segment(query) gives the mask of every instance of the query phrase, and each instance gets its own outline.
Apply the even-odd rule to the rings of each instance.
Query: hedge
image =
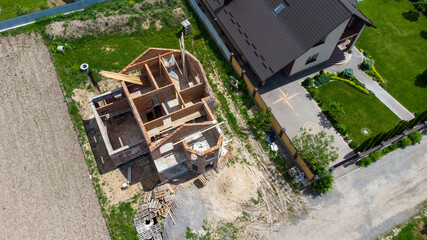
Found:
[[[374,66],[372,66],[371,69],[375,75],[380,81],[381,83],[385,83],[384,79],[381,77],[381,76],[376,70]]]
[[[332,81],[333,80],[337,80],[345,82],[356,88],[362,92],[368,95],[369,95],[369,91],[367,89],[363,88],[360,86],[359,86],[353,82],[349,80],[335,76],[331,76]]]

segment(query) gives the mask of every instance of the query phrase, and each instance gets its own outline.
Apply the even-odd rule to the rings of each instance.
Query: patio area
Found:
[[[329,135],[335,136],[333,146],[338,148],[339,159],[331,164],[331,166],[344,160],[354,154],[352,150],[347,144],[341,136],[333,127],[321,111],[321,110],[311,98],[305,89],[301,86],[300,82],[304,80],[309,75],[315,75],[322,67],[314,69],[307,73],[293,77],[287,77],[285,73],[281,72],[275,75],[264,87],[259,90],[261,97],[270,108],[272,113],[276,118],[281,126],[284,126],[286,134],[292,139],[299,134],[301,128],[305,129],[309,132],[314,134],[324,130]]]

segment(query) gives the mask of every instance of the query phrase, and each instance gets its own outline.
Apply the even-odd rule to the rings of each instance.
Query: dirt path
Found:
[[[228,147],[236,159],[237,163],[219,172],[218,177],[201,190],[208,214],[208,219],[214,222],[221,221],[233,221],[245,212],[250,214],[250,220],[243,223],[244,227],[261,236],[267,233],[270,228],[273,224],[291,219],[301,212],[305,211],[305,203],[303,199],[292,192],[291,188],[278,171],[261,145],[253,136],[246,122],[240,114],[240,110],[235,106],[230,97],[226,95],[230,107],[243,131],[249,139],[246,141],[234,135]],[[227,92],[217,72],[208,76],[217,84],[221,92],[225,93]],[[254,149],[251,152],[245,147],[247,143]],[[231,127],[227,123],[223,125],[232,133]],[[211,62],[212,69],[216,69],[215,63]]]
[[[47,49],[40,36],[23,34],[15,37],[0,38],[0,174],[0,238],[5,239],[109,239],[109,234],[95,194],[92,182],[89,178],[88,169],[63,97],[56,72]]]

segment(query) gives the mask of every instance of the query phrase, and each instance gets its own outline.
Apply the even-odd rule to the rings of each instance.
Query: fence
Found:
[[[56,15],[62,13],[69,13],[74,11],[83,9],[94,4],[109,1],[111,0],[82,0],[77,2],[76,2],[56,7],[32,13],[17,17],[5,20],[0,22],[0,32],[1,32],[13,29],[33,23],[37,20],[42,18],[51,16]]]
[[[427,121],[417,125],[411,129],[405,131],[401,134],[398,135],[387,141],[383,142],[380,144],[364,152],[356,154],[354,156],[347,159],[333,166],[333,170],[334,169],[340,166],[348,164],[349,165],[353,164],[359,161],[363,158],[367,156],[371,153],[385,148],[399,141],[403,138],[407,136],[411,133],[415,131],[422,131],[426,129],[427,129]]]
[[[230,58],[230,52],[216,31],[214,27],[209,20],[206,15],[205,15],[197,4],[195,0],[188,0],[193,9],[196,13],[203,24],[208,31],[209,35],[212,37],[224,56],[228,59]]]

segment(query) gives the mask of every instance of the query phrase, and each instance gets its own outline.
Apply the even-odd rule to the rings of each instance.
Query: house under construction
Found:
[[[222,132],[213,115],[214,107],[214,97],[201,64],[193,55],[184,50],[149,48],[119,73],[101,72],[104,76],[120,80],[122,87],[95,97],[90,100],[97,124],[109,155],[116,166],[145,155],[155,164],[161,182],[170,181],[190,170],[199,173],[203,173],[211,168],[216,168],[219,157],[224,150]]]

